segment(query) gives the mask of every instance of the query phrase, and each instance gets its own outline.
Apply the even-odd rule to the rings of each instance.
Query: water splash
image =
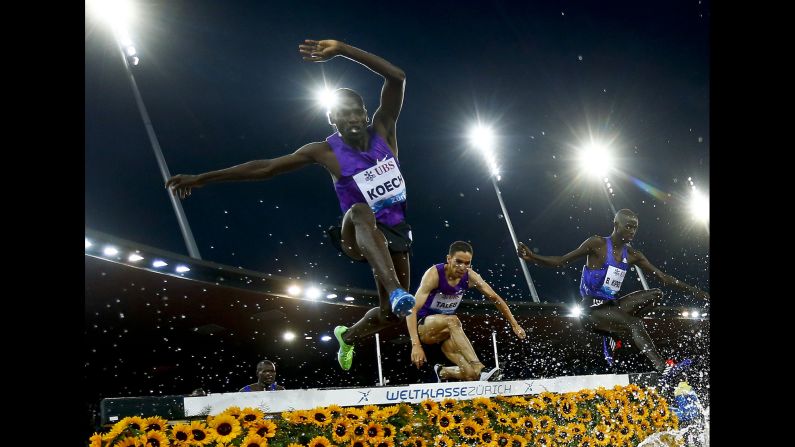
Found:
[[[676,446],[699,447],[709,447],[709,406],[705,409],[699,404],[697,404],[701,413],[701,418],[685,427],[675,430],[670,430],[653,434],[640,443],[637,447],[671,447]]]

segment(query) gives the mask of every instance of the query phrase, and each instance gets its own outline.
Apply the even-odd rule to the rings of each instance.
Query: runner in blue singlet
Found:
[[[661,281],[663,285],[670,285],[709,301],[710,295],[663,272],[649,262],[641,252],[629,246],[637,231],[638,219],[635,213],[627,209],[622,209],[615,214],[613,232],[609,237],[593,236],[582,243],[577,249],[563,256],[542,256],[534,253],[521,242],[517,248],[518,255],[529,262],[548,267],[561,267],[574,260],[587,256],[580,285],[580,294],[583,298],[581,320],[586,328],[602,335],[631,338],[639,349],[653,364],[655,368],[666,379],[691,363],[686,359],[677,364],[670,360],[666,361],[660,356],[643,324],[641,317],[664,295],[660,289],[654,289],[638,291],[619,297],[619,292],[629,267],[633,265]],[[609,338],[605,338],[602,345],[606,360],[612,365],[612,349],[608,346]]]

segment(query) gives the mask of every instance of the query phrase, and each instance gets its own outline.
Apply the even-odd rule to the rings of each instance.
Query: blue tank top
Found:
[[[603,300],[611,300],[616,298],[629,267],[627,260],[627,247],[624,246],[621,254],[622,262],[616,262],[613,253],[612,241],[610,237],[606,237],[606,259],[604,264],[601,268],[590,270],[586,264],[583,269],[580,287],[580,293],[582,297],[591,297]]]
[[[417,313],[417,318],[422,318],[428,315],[439,314],[454,314],[462,299],[465,291],[468,289],[468,271],[464,274],[459,282],[456,286],[451,286],[446,279],[445,268],[445,264],[441,263],[435,265],[439,278],[439,286],[432,290],[423,306]]]
[[[363,152],[347,145],[339,134],[335,133],[326,138],[340,166],[341,176],[334,185],[343,214],[356,203],[366,203],[374,212],[376,220],[391,227],[405,221],[406,197],[406,188],[398,161],[393,155],[386,141],[370,126],[367,130],[370,136],[368,150]]]
[[[277,386],[275,382],[271,384],[264,390],[267,391],[275,391]],[[252,392],[251,385],[247,385],[240,391],[243,392]]]

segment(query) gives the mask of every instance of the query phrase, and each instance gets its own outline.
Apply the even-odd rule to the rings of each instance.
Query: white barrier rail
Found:
[[[428,399],[439,401],[448,398],[467,400],[477,397],[488,397],[538,394],[545,391],[561,393],[601,387],[609,388],[618,385],[624,386],[630,383],[629,375],[604,374],[598,375],[568,376],[544,379],[492,382],[477,381],[436,383],[386,387],[330,389],[317,389],[223,393],[184,398],[185,416],[215,415],[232,406],[256,408],[268,413],[309,409],[334,404],[342,406],[381,405],[397,404],[403,402],[416,403]]]

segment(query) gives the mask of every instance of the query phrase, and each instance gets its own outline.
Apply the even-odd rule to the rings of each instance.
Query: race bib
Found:
[[[605,276],[605,280],[602,287],[602,290],[612,296],[616,294],[620,289],[624,278],[626,274],[626,270],[619,269],[613,266],[609,266]]]
[[[353,176],[353,178],[362,194],[374,213],[379,211],[384,208],[406,200],[406,190],[404,180],[395,159],[393,158],[387,158],[382,161],[380,161],[373,167],[367,169]]]
[[[441,313],[453,313],[457,308],[462,300],[463,294],[459,295],[448,295],[437,293],[434,298],[430,308],[440,312]]]

